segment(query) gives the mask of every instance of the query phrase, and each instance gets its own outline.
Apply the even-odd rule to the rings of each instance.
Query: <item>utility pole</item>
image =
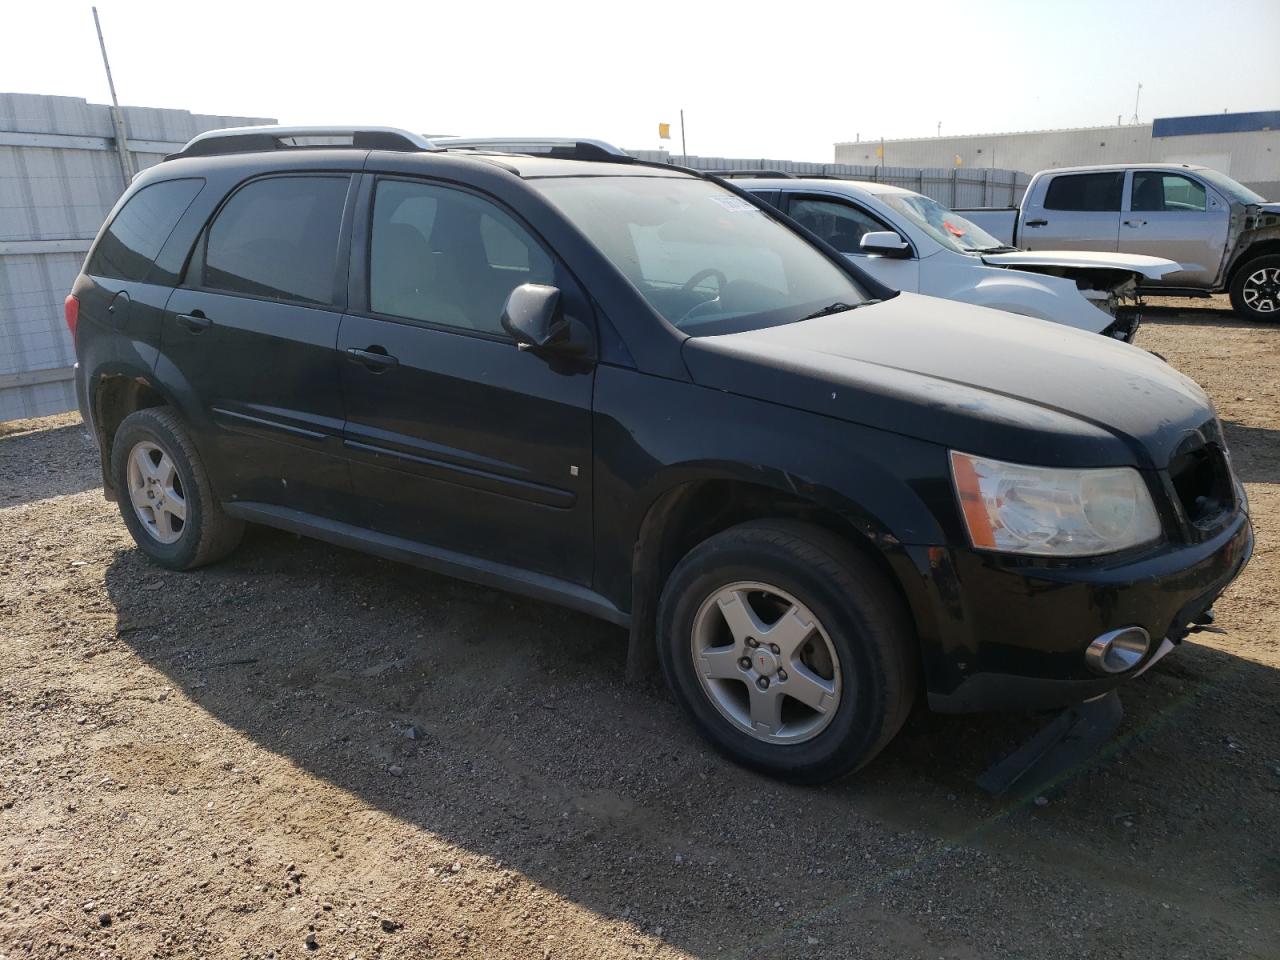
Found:
[[[685,135],[685,129],[684,112],[682,108],[680,111],[681,137],[682,145],[682,164],[687,165],[687,159],[688,159]]]
[[[937,131],[936,136],[940,138],[941,125],[941,121],[937,121]]]
[[[92,11],[112,101],[111,114],[117,153],[125,188],[129,186],[134,175],[132,159],[128,148],[127,135],[114,84],[96,5]]]
[[[1135,97],[1135,102],[1134,113],[1132,118],[1132,122],[1135,126],[1140,123],[1139,116],[1139,106],[1141,90],[1143,85],[1140,81],[1137,86],[1137,91]]]

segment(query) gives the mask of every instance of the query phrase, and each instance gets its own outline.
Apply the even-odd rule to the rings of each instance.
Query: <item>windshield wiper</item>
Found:
[[[1010,245],[997,245],[997,246],[978,248],[970,248],[969,252],[982,253],[1018,252],[1018,248]]]
[[[837,301],[810,314],[800,318],[799,322],[818,318],[836,313],[852,310],[862,306],[872,305],[882,302],[878,299],[869,299],[856,304],[850,304],[845,302]]]

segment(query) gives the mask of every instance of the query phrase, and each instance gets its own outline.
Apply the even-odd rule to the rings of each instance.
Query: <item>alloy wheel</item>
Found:
[[[843,688],[839,660],[829,635],[812,612],[790,594],[771,584],[743,581],[724,586],[707,598],[696,613],[691,633],[691,653],[695,673],[706,697],[733,726],[757,739],[774,744],[794,744],[814,738],[826,728],[839,709]]]
[[[160,543],[170,544],[179,540],[186,526],[187,504],[181,480],[171,457],[156,442],[140,441],[130,451],[127,464],[128,492],[136,516],[148,534]]]
[[[1246,279],[1241,292],[1241,298],[1248,308],[1258,313],[1268,314],[1280,311],[1280,267],[1262,267],[1249,275]]]

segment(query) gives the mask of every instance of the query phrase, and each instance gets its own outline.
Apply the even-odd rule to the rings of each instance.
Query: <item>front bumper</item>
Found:
[[[1189,625],[1210,606],[1247,563],[1253,548],[1253,530],[1242,510],[1214,537],[1195,544],[1164,544],[1157,553],[1126,559],[1106,558],[1085,563],[1028,561],[967,549],[936,547],[906,547],[898,562],[911,567],[904,586],[917,620],[930,707],[941,712],[1048,709],[1066,706],[1106,693],[1142,672],[1166,638],[1175,643],[1185,637]],[[1130,624],[1145,628],[1153,640],[1145,657],[1127,672],[1102,677],[1086,666],[1085,649],[1096,636]]]

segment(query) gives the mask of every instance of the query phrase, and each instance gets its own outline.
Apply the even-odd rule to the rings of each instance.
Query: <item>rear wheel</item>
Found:
[[[1236,272],[1230,288],[1230,297],[1233,309],[1236,313],[1249,319],[1272,322],[1280,321],[1280,255],[1270,255],[1255,258],[1242,265]]]
[[[122,518],[140,549],[159,565],[182,571],[213,562],[231,552],[239,544],[245,524],[226,515],[217,501],[205,469],[186,430],[170,407],[158,407],[137,411],[125,418],[113,436],[111,456],[112,479],[118,492]]]
[[[732,528],[700,544],[676,566],[663,592],[659,610],[659,653],[667,681],[700,730],[719,749],[740,764],[795,782],[818,783],[846,774],[871,760],[902,726],[915,695],[914,636],[909,616],[892,584],[873,563],[823,528],[791,521],[757,521]]]

